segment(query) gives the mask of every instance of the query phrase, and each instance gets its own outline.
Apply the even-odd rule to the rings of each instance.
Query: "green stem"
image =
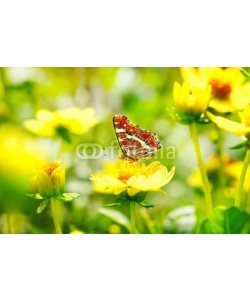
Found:
[[[61,204],[57,201],[59,200],[54,200],[52,197],[50,200],[51,206],[52,216],[56,231],[57,234],[62,234],[62,232],[60,224],[59,209],[58,205]]]
[[[225,194],[224,192],[225,190],[225,182],[224,169],[223,150],[223,146],[224,132],[219,128],[217,128],[219,136],[217,146],[217,151],[219,159],[220,164],[218,170],[218,187],[217,200],[218,198],[220,202],[223,202]]]
[[[250,184],[249,187],[247,199],[246,206],[246,210],[250,215]]]
[[[136,234],[136,228],[135,224],[136,222],[135,209],[135,205],[136,205],[135,201],[130,201],[130,211],[131,227],[131,232],[132,234]]]
[[[236,207],[240,207],[243,194],[243,188],[246,174],[247,170],[250,160],[250,149],[248,149],[246,154],[242,169],[239,182],[238,185],[236,193],[235,204]]]
[[[190,133],[194,146],[197,158],[199,168],[203,184],[204,190],[205,199],[206,205],[206,212],[207,216],[209,216],[212,210],[212,202],[209,183],[206,170],[202,157],[198,139],[195,123],[193,123],[189,125]]]

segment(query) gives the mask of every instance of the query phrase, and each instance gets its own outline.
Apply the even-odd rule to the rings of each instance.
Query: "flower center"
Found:
[[[120,180],[124,182],[127,182],[129,179],[130,178],[135,175],[139,175],[146,174],[146,166],[145,164],[141,164],[136,161],[134,162],[130,162],[122,160],[121,159],[120,166],[118,172],[118,180]]]
[[[231,85],[228,83],[221,82],[220,80],[216,79],[212,79],[210,82],[210,83],[212,87],[212,92],[213,96],[222,100],[227,100],[229,97],[232,90]]]
[[[131,176],[131,174],[119,172],[118,179],[124,182],[126,182]]]
[[[47,174],[49,177],[50,177],[54,170],[58,168],[59,166],[60,165],[56,162],[51,162],[53,163],[49,163],[44,166],[44,170]]]

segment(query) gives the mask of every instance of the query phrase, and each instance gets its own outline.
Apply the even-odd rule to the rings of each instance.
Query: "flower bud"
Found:
[[[182,86],[176,82],[174,84],[173,95],[174,103],[177,113],[177,119],[182,123],[189,124],[200,118],[202,114],[206,111],[211,95],[211,86],[207,85],[203,87],[196,86],[192,88],[188,82],[184,82]]]
[[[41,168],[36,176],[35,183],[36,181],[36,190],[37,188],[39,194],[43,197],[51,197],[60,195],[64,193],[65,181],[65,168],[57,161],[54,162],[45,164]]]

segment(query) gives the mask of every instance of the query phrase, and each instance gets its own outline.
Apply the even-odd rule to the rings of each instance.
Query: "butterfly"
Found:
[[[161,148],[162,146],[156,134],[147,130],[141,128],[137,125],[132,123],[126,116],[120,115],[115,115],[113,118],[113,123],[117,138],[121,149],[123,153],[123,158],[132,161],[137,161],[141,159],[148,159],[154,157],[157,150]]]

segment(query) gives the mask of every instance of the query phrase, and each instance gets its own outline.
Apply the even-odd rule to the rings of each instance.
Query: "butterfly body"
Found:
[[[120,115],[115,115],[113,118],[113,123],[117,138],[121,149],[123,153],[123,158],[132,161],[137,161],[141,159],[149,159],[155,156],[156,151],[162,147],[158,138],[156,134],[147,130],[141,128],[137,125],[131,122],[126,116]]]

